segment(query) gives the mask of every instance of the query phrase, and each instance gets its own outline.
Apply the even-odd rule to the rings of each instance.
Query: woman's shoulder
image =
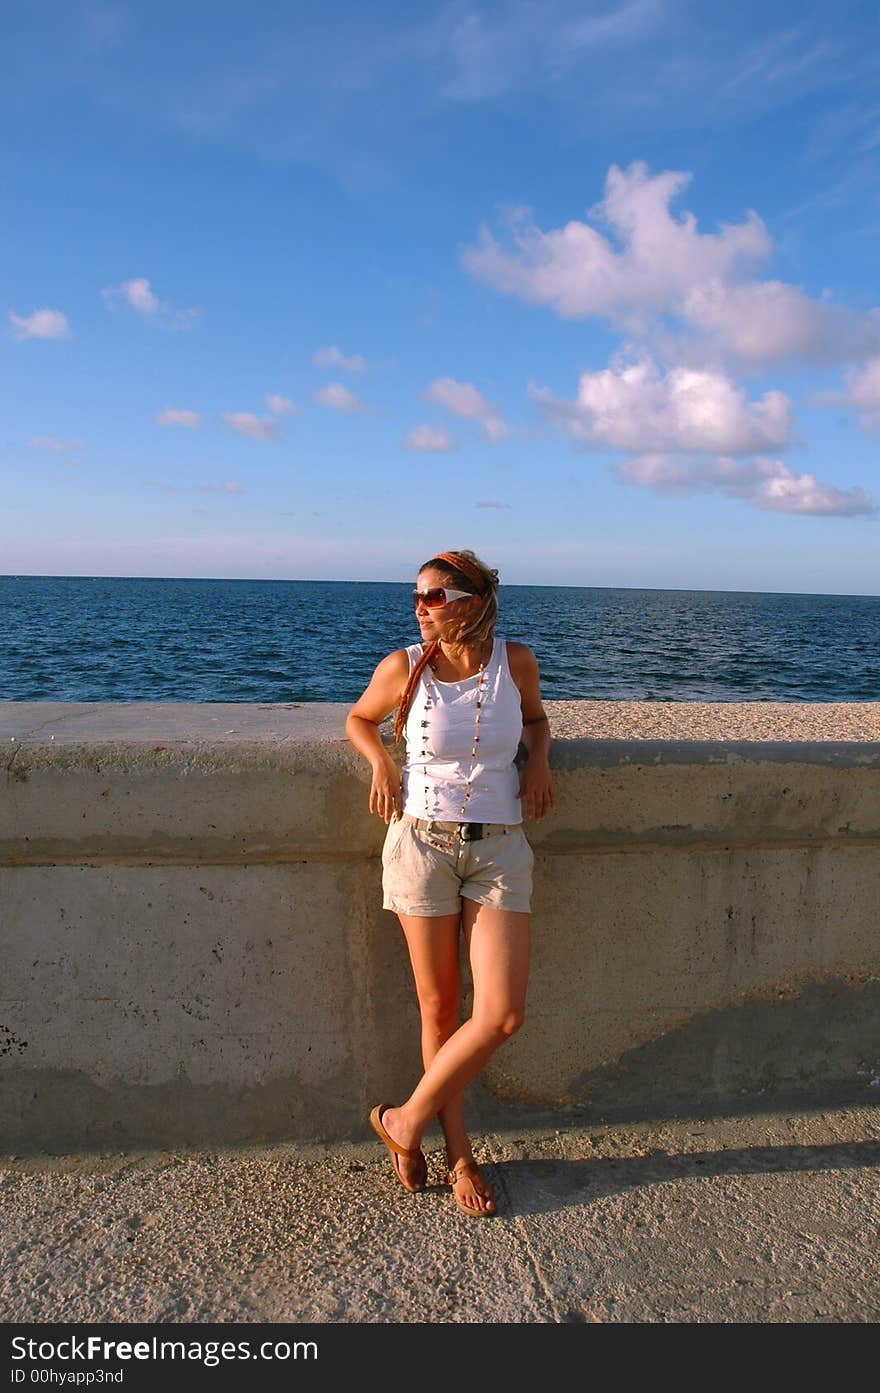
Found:
[[[378,723],[385,719],[398,704],[409,678],[409,663],[406,649],[399,649],[388,654],[379,661],[374,670],[367,688],[349,713]]]
[[[402,691],[409,679],[410,663],[407,651],[404,647],[389,653],[378,662],[373,672],[371,683],[376,689],[381,688],[395,691]]]
[[[389,652],[380,662],[376,671],[381,670],[389,675],[399,672],[408,674],[410,667],[410,653],[413,646],[410,646]]]
[[[506,644],[508,660],[512,672],[520,671],[525,672],[533,668],[537,662],[533,651],[527,644],[507,639]]]

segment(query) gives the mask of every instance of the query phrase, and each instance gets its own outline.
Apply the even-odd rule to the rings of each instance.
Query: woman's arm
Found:
[[[409,675],[409,665],[406,650],[398,650],[382,660],[377,666],[366,690],[348,713],[345,726],[346,734],[351,743],[370,763],[373,773],[369,799],[369,812],[378,814],[388,824],[393,814],[402,812],[401,779],[395,761],[382,742],[378,726],[397,708]]]
[[[527,645],[508,642],[508,655],[511,673],[520,691],[523,717],[522,743],[528,755],[522,774],[517,796],[524,800],[525,815],[540,820],[555,804],[553,785],[549,767],[549,753],[551,740],[549,723],[541,701],[539,668],[535,655]]]

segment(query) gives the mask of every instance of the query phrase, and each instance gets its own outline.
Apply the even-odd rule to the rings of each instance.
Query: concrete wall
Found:
[[[419,1073],[418,1024],[405,949],[396,918],[380,908],[380,852],[385,826],[367,812],[369,769],[344,740],[345,706],[0,703],[0,1108],[5,1152],[362,1136],[371,1104],[404,1096]],[[880,743],[770,743],[571,739],[554,742],[557,810],[529,832],[536,853],[533,968],[526,1025],[498,1054],[470,1095],[473,1120],[514,1119],[521,1110],[575,1109],[597,1118],[696,1112],[758,1101],[880,1097]]]

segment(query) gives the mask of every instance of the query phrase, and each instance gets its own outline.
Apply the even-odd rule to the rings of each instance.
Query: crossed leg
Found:
[[[418,1147],[429,1123],[437,1115],[442,1124],[450,1170],[474,1158],[464,1125],[463,1090],[501,1044],[517,1030],[523,1021],[528,978],[530,931],[530,914],[494,909],[463,898],[461,914],[431,917],[399,916],[407,942],[415,980],[422,1025],[421,1042],[425,1072],[403,1106],[386,1109],[381,1120],[391,1136],[406,1147]],[[494,1209],[494,1200],[476,1185],[473,1171],[465,1171],[455,1185],[457,1202],[476,1211]],[[460,1024],[461,990],[459,932],[463,930],[473,982],[473,1008],[471,1018]],[[413,1182],[418,1180],[418,1163],[399,1158],[400,1171]]]

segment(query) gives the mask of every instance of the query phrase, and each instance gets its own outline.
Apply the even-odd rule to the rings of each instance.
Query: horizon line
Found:
[[[411,585],[412,580],[380,580],[373,578],[254,577],[196,576],[165,576],[76,573],[0,573],[0,580],[39,579],[102,579],[148,581],[203,581],[224,583],[271,584],[388,585],[400,586]],[[651,591],[662,593],[699,594],[772,595],[795,597],[880,599],[880,593],[867,592],[833,591],[754,590],[730,588],[711,588],[703,586],[594,585],[553,582],[501,582],[499,589],[534,588],[640,592]]]

